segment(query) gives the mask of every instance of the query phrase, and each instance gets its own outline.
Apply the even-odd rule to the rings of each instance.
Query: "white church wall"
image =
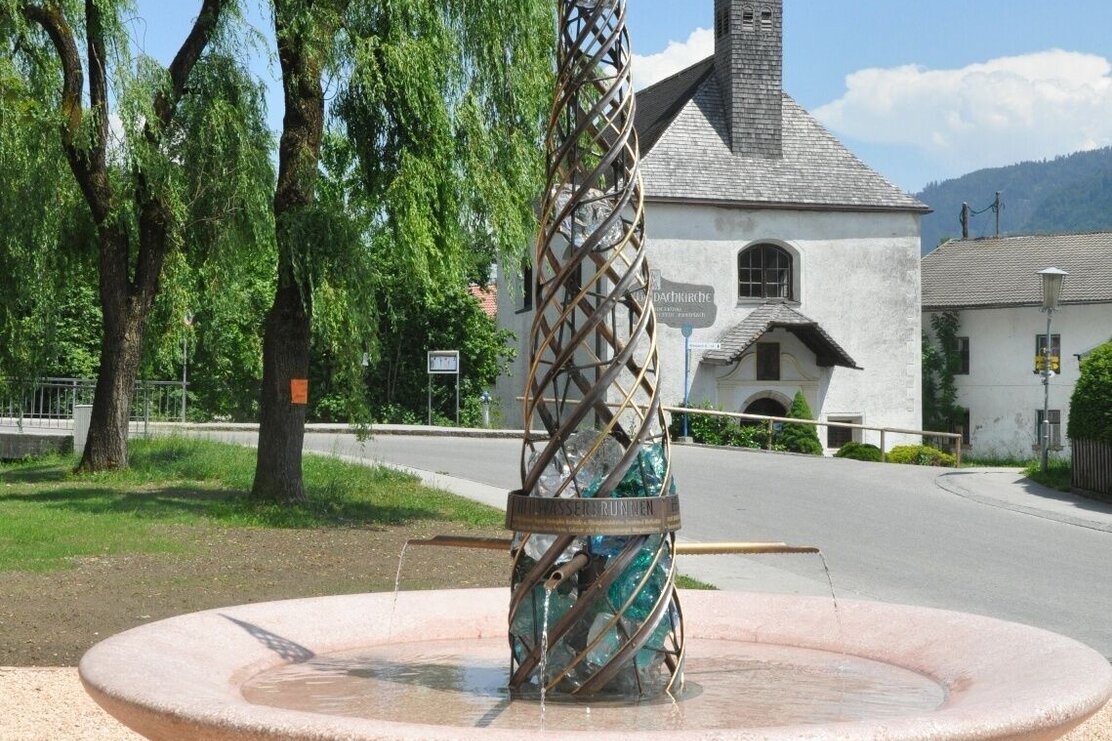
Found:
[[[815,367],[814,355],[791,334],[784,348],[805,371],[794,385],[786,380],[778,384],[789,399],[801,387],[817,417],[855,415],[868,425],[918,429],[921,422],[919,263],[918,215],[907,213],[879,212],[871,213],[739,209],[653,202],[646,207],[649,267],[670,282],[713,287],[715,315],[712,326],[693,329],[692,342],[715,342],[762,301],[737,298],[737,253],[754,242],[769,241],[784,246],[796,256],[796,300],[789,303],[800,312],[819,323],[864,370]],[[521,426],[520,401],[528,369],[528,335],[533,313],[522,311],[520,276],[501,270],[498,322],[518,335],[518,355],[509,374],[500,378],[496,387],[503,427]],[[732,369],[699,365],[700,352],[692,352],[690,399],[708,400],[733,412],[768,382],[741,384],[734,378],[732,390],[720,397],[719,377],[728,377]],[[679,320],[667,324],[662,317],[657,329],[661,363],[660,394],[665,405],[679,404],[683,397],[684,344]],[[888,434],[888,446],[913,441]],[[879,434],[865,433],[865,441],[879,443]],[[794,364],[785,362],[786,373]]]
[[[860,416],[867,425],[919,429],[921,420],[919,249],[917,215],[885,212],[869,213],[735,209],[707,206],[652,203],[646,211],[650,266],[670,282],[709,285],[714,291],[717,314],[713,326],[693,330],[692,341],[715,342],[762,301],[737,297],[737,253],[752,243],[767,241],[784,246],[796,255],[797,291],[792,307],[820,324],[864,370],[842,368],[822,369],[812,391],[806,393],[815,415]],[[665,361],[661,388],[666,404],[682,398],[683,338],[679,326],[661,326],[660,348]],[[736,397],[718,399],[717,370],[693,364],[691,400],[707,399],[735,412]],[[890,434],[885,439],[889,446],[914,440]],[[864,440],[879,443],[878,433],[866,433]]]

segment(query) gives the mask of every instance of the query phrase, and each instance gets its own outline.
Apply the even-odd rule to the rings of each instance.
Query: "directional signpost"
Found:
[[[689,404],[689,377],[690,355],[691,351],[720,350],[722,346],[720,342],[691,342],[690,338],[694,329],[691,324],[684,324],[681,329],[684,340],[684,388],[683,405],[686,410]],[[690,442],[688,413],[685,411],[683,415],[683,427],[682,436],[685,442]]]
[[[692,324],[684,324],[681,329],[684,340],[684,390],[683,405],[686,411],[689,400],[689,371],[690,349],[690,339],[693,329]],[[682,436],[686,442],[690,442],[688,413],[685,411],[683,417],[683,429]]]

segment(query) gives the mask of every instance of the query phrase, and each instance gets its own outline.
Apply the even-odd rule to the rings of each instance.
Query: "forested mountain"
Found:
[[[926,254],[947,238],[961,237],[960,213],[962,203],[967,201],[974,212],[984,211],[970,218],[969,237],[993,236],[995,229],[995,214],[991,208],[996,190],[1001,192],[1000,231],[1003,235],[1112,230],[1112,146],[1036,162],[1025,162],[1005,167],[978,170],[955,179],[930,184],[915,196],[935,210],[922,219],[922,252]]]

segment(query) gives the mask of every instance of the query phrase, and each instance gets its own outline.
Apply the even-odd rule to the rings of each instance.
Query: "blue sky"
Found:
[[[836,134],[858,156],[905,190],[916,192],[929,182],[957,176],[979,168],[1049,157],[1112,143],[1112,3],[1106,0],[886,0],[784,0],[784,89]],[[633,70],[639,86],[682,68],[710,53],[713,0],[629,0],[628,18],[635,57]],[[181,41],[200,0],[138,0],[139,14],[147,22],[135,26],[137,41],[156,57],[167,59]],[[271,122],[276,127],[281,119],[280,97],[271,96]]]

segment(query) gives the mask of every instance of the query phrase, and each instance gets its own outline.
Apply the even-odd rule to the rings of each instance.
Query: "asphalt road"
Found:
[[[1112,531],[1041,516],[1035,506],[1027,513],[987,498],[976,499],[951,493],[938,485],[939,469],[683,446],[675,448],[673,457],[680,488],[683,519],[682,538],[696,541],[769,540],[819,546],[826,558],[837,595],[960,610],[1034,625],[1077,638],[1112,658]],[[519,485],[520,442],[505,439],[380,436],[361,444],[349,435],[309,434],[306,449],[363,457],[484,483],[507,491]],[[728,588],[830,594],[820,561],[807,556],[703,557],[680,570]]]

